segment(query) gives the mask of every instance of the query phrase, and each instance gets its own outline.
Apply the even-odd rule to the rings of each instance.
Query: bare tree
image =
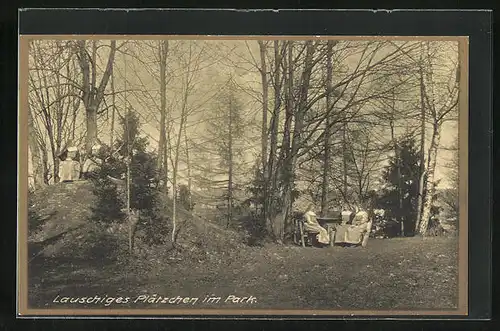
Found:
[[[172,234],[172,243],[175,244],[177,233],[177,202],[179,171],[179,166],[181,154],[181,145],[186,128],[189,116],[197,112],[201,106],[195,106],[190,103],[189,97],[194,91],[199,81],[198,77],[205,60],[206,49],[204,45],[197,49],[193,42],[189,41],[187,45],[183,44],[187,50],[182,56],[181,64],[184,69],[180,76],[181,84],[181,95],[179,121],[176,133],[173,138],[174,140],[172,160],[172,185],[173,189],[172,210],[172,221],[173,225]],[[201,105],[205,102],[203,99]]]
[[[167,87],[167,81],[166,77],[167,71],[168,40],[161,40],[158,45],[159,49],[160,77],[160,133],[158,145],[158,157],[157,166],[160,181],[163,179],[165,194],[167,194],[168,186],[167,184],[168,174],[167,133],[167,99],[166,93]]]
[[[110,42],[110,48],[107,63],[103,74],[99,83],[97,83],[98,70],[97,59],[98,44],[96,40],[92,41],[90,47],[90,55],[87,46],[87,40],[79,40],[77,43],[77,56],[80,66],[82,78],[82,98],[86,113],[86,124],[87,130],[85,146],[86,152],[90,153],[93,145],[96,143],[98,137],[97,124],[97,117],[100,110],[100,106],[104,98],[105,90],[112,72],[116,49],[116,40]]]
[[[432,198],[435,192],[435,174],[438,152],[440,144],[442,124],[449,119],[449,115],[458,110],[459,79],[457,74],[459,71],[459,59],[450,65],[444,65],[448,57],[444,54],[449,54],[449,50],[446,45],[439,44],[431,42],[426,42],[425,53],[424,86],[423,92],[424,94],[425,106],[429,111],[429,119],[431,126],[431,137],[427,154],[426,167],[426,180],[421,217],[420,221],[418,225],[420,234],[426,235],[428,228],[430,213],[432,205]],[[436,70],[438,66],[441,70]]]
[[[34,188],[37,189],[46,186],[47,182],[44,175],[43,166],[43,162],[41,154],[41,145],[40,147],[37,131],[34,122],[32,112],[30,107],[28,110],[28,139],[29,149],[31,156],[32,172]]]
[[[325,123],[324,148],[324,153],[323,176],[322,183],[321,206],[321,214],[323,215],[327,212],[328,206],[329,182],[328,182],[331,165],[331,159],[330,155],[331,149],[330,142],[331,136],[330,119],[331,118],[327,117]],[[326,99],[326,107],[328,110],[331,106],[332,98],[332,77],[333,67],[332,62],[334,41],[330,40],[327,42],[326,69],[326,88],[327,92]]]
[[[273,211],[271,209],[276,199],[275,194],[277,186],[277,182],[274,175],[275,170],[278,140],[278,131],[280,118],[281,104],[281,73],[282,59],[279,40],[274,40],[274,78],[273,82],[274,94],[274,107],[271,120],[270,129],[270,147],[267,165],[267,179],[264,191],[268,193],[264,208],[264,214],[266,218],[266,225],[269,232],[274,233],[274,223],[272,220],[272,215]]]
[[[418,67],[419,67],[420,105],[420,111],[421,130],[420,139],[420,169],[419,188],[418,193],[417,216],[416,226],[418,230],[418,228],[422,215],[423,204],[424,198],[425,181],[426,173],[426,155],[425,151],[426,133],[426,112],[425,93],[424,70],[424,42],[421,43],[420,59]]]
[[[265,207],[268,227],[270,226],[278,242],[282,236],[284,223],[289,213],[294,199],[295,175],[298,161],[324,144],[326,135],[332,136],[340,132],[345,125],[359,116],[363,106],[376,99],[385,98],[390,91],[394,89],[394,85],[376,89],[372,88],[380,85],[381,78],[380,71],[386,76],[394,75],[397,71],[394,64],[402,57],[400,50],[411,51],[416,47],[411,43],[404,43],[396,48],[385,42],[341,43],[333,53],[337,67],[335,81],[331,88],[331,93],[327,93],[323,66],[317,65],[327,58],[329,51],[328,43],[307,41],[302,43],[296,43],[295,47],[284,47],[275,42],[274,65],[271,76],[274,88],[274,110],[272,114],[269,134],[270,142],[267,183],[270,194],[275,194],[274,198],[268,195]],[[284,131],[278,129],[282,122],[279,117],[283,99],[285,107]],[[325,100],[328,94],[332,98],[328,106],[321,110],[320,101]],[[346,58],[356,59],[356,64],[345,65]],[[281,88],[283,80],[286,88]],[[320,149],[317,155],[323,154]],[[276,166],[271,163],[278,162]],[[318,130],[323,126],[324,130]]]
[[[30,52],[29,85],[29,98],[31,119],[30,134],[37,132],[39,145],[42,149],[42,161],[46,170],[49,166],[46,148],[50,149],[52,170],[51,178],[58,183],[59,155],[68,144],[76,142],[75,135],[77,118],[80,101],[78,93],[79,87],[73,82],[76,70],[72,56],[73,52],[66,42],[58,41],[32,41]],[[48,182],[47,176],[44,181]]]
[[[269,90],[268,83],[267,67],[266,58],[266,52],[267,42],[260,40],[258,42],[259,45],[261,65],[259,69],[261,77],[262,91],[262,114],[261,137],[261,155],[262,169],[263,173],[266,173],[267,155],[268,129],[268,103],[269,105],[268,94]]]
[[[285,172],[284,181],[282,191],[282,209],[275,220],[278,228],[278,242],[283,241],[285,223],[284,220],[288,218],[291,210],[293,199],[292,193],[294,180],[293,170],[295,169],[298,157],[298,151],[302,142],[302,133],[304,126],[304,117],[307,110],[307,103],[309,95],[309,89],[313,67],[313,59],[317,44],[307,40],[305,44],[306,50],[302,75],[301,75],[296,107],[295,119],[290,153],[284,166]]]
[[[112,96],[111,117],[110,138],[110,147],[114,147],[114,139],[115,125],[116,105],[116,98],[114,80],[115,82],[115,74],[114,69],[111,73],[111,78],[110,85]]]

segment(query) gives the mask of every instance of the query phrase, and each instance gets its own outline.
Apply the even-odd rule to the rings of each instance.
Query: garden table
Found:
[[[338,224],[339,226],[342,222],[342,218],[330,217],[318,217],[317,220],[320,225],[326,229],[330,237],[330,246],[333,246],[335,241],[335,235]]]

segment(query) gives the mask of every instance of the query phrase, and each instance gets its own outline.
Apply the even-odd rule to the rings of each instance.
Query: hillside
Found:
[[[106,225],[96,224],[90,220],[92,213],[91,206],[97,201],[92,191],[92,184],[87,181],[77,181],[72,183],[58,183],[36,191],[31,200],[30,211],[42,220],[38,229],[30,231],[28,240],[30,244],[30,255],[34,256],[40,254],[47,256],[63,256],[68,257],[80,255],[85,251],[98,244],[99,241],[116,241],[123,251],[127,244],[127,232],[128,228],[126,224],[112,224]],[[178,206],[177,217],[178,233],[176,246],[182,251],[211,251],[216,252],[227,251],[242,246],[244,239],[241,234],[212,223],[183,209]],[[136,251],[146,254],[162,249],[164,251],[164,247],[146,247],[141,240],[144,235],[140,224],[137,231]],[[164,211],[162,217],[166,230],[171,231],[170,211],[172,206],[168,202],[160,209]],[[168,232],[165,237],[170,238]],[[31,218],[30,223],[35,222]]]

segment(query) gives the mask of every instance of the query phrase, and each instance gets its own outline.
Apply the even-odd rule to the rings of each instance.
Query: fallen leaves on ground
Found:
[[[109,295],[138,295],[142,293],[149,293],[204,296],[208,292],[224,297],[237,292],[255,296],[259,300],[252,308],[382,309],[451,309],[457,306],[457,257],[453,238],[439,238],[423,241],[418,238],[389,239],[371,240],[367,249],[333,247],[329,248],[306,248],[296,249],[285,246],[247,247],[223,258],[220,254],[212,253],[213,259],[198,263],[191,260],[180,260],[174,264],[158,261],[154,270],[135,266],[133,274],[112,265],[100,266],[64,261],[50,265],[40,260],[30,271],[30,301],[36,306],[43,306],[57,294],[73,295],[90,292],[86,284],[92,284],[92,293],[105,293]],[[221,308],[229,305],[220,303]]]

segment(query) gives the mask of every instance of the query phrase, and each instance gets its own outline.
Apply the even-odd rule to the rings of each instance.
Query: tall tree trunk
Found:
[[[163,166],[167,163],[164,161],[166,146],[166,77],[167,64],[168,46],[168,40],[162,40],[159,44],[160,73],[160,134],[158,146],[158,156],[157,160],[158,178],[158,182],[162,181],[166,187],[167,177],[166,170]],[[167,192],[165,189],[165,195]]]
[[[425,196],[424,196],[421,220],[419,227],[419,233],[424,236],[427,234],[427,233],[432,205],[432,199],[435,193],[435,169],[436,167],[438,150],[440,142],[440,128],[438,123],[434,123],[433,132],[429,147],[427,169],[427,178],[425,188]]]
[[[397,173],[398,189],[398,220],[400,223],[401,236],[404,236],[404,224],[405,220],[403,214],[404,213],[403,208],[403,198],[402,185],[401,162],[401,156],[400,149],[395,138],[394,127],[394,122],[391,118],[390,122],[391,134],[391,138],[393,145],[394,152],[396,164]]]
[[[176,144],[174,159],[174,163],[172,171],[172,187],[173,191],[172,210],[172,221],[173,227],[171,236],[172,244],[173,246],[175,243],[177,228],[177,204],[178,190],[177,186],[178,168],[179,160],[180,146],[184,123],[184,113],[181,116],[181,121]]]
[[[268,95],[269,89],[266,58],[266,43],[261,40],[258,41],[260,52],[261,69],[260,67],[262,90],[262,113],[261,136],[261,163],[263,179],[263,198],[262,215],[263,219],[267,221],[268,217],[267,213],[268,211],[267,205],[269,189],[269,181],[267,169],[268,129],[269,96]]]
[[[133,224],[132,220],[131,207],[131,180],[130,159],[130,154],[129,152],[127,156],[126,171],[126,199],[127,217],[129,228],[129,252],[132,253],[133,251],[133,239],[134,233],[132,224]],[[127,140],[127,144],[129,147],[129,143]],[[127,133],[127,137],[129,136]]]
[[[49,159],[47,149],[42,147],[41,149],[42,159],[43,179],[45,185],[49,185],[50,181],[51,173],[50,175]]]
[[[86,126],[87,130],[86,141],[86,149],[87,155],[90,155],[92,148],[95,144],[97,140],[98,133],[97,122],[97,110],[93,107],[91,107],[86,109]]]
[[[293,41],[288,41],[287,44],[288,44],[286,53],[282,60],[283,64],[283,76],[285,85],[283,90],[285,103],[285,115],[282,140],[279,157],[277,159],[278,163],[277,163],[275,172],[276,176],[281,173],[282,178],[286,178],[289,174],[290,169],[287,168],[287,160],[290,155],[292,130],[292,123],[294,114],[293,111],[294,104],[293,103],[293,56],[292,58],[293,50]]]
[[[115,104],[116,100],[115,96],[114,77],[114,70],[112,70],[110,84],[112,96],[112,105],[111,112],[112,110],[111,119],[110,140],[110,146],[111,150],[113,149],[114,141],[115,121],[116,106]]]
[[[268,128],[268,91],[269,87],[268,86],[267,70],[266,57],[266,46],[263,40],[259,40],[258,42],[260,50],[260,54],[261,68],[260,68],[262,88],[262,116],[261,139],[261,156],[262,170],[264,174],[266,171],[267,156]]]
[[[90,156],[93,145],[95,145],[98,136],[97,119],[97,115],[98,109],[95,98],[96,98],[96,88],[97,72],[96,74],[97,67],[96,62],[97,54],[97,49],[96,40],[91,41],[91,50],[90,73],[91,77],[90,86],[90,102],[88,107],[86,107],[87,113],[86,122],[87,132],[86,149]]]
[[[190,66],[188,65],[186,80],[186,84],[182,103],[180,123],[175,148],[174,162],[172,172],[172,188],[173,192],[172,209],[172,221],[173,227],[171,237],[172,245],[175,245],[176,238],[177,232],[177,196],[178,190],[177,185],[178,169],[180,153],[180,147],[182,139],[182,133],[183,133],[187,115],[187,105],[189,94],[189,84]]]
[[[82,73],[82,97],[86,111],[86,120],[87,130],[85,144],[86,153],[90,155],[92,148],[97,141],[97,114],[101,103],[104,98],[104,93],[112,72],[113,65],[116,49],[116,41],[112,40],[110,44],[110,50],[106,67],[100,82],[98,86],[96,80],[97,72],[96,74],[97,67],[93,59],[89,59],[86,50],[86,44],[85,40],[79,40],[77,43],[79,48],[78,57],[80,66]],[[96,57],[96,51],[95,40],[92,47],[92,58]]]
[[[168,189],[169,163],[170,157],[169,159],[170,145],[170,130],[168,126],[170,122],[169,117],[167,112],[166,119],[166,138],[163,150],[163,164],[164,186],[164,193],[167,198],[168,196]]]
[[[284,90],[285,108],[285,117],[282,140],[279,158],[278,156],[276,169],[274,172],[276,179],[280,174],[282,179],[292,176],[292,170],[288,161],[290,156],[291,150],[292,123],[294,115],[293,109],[294,105],[293,76],[293,67],[294,63],[293,58],[293,41],[288,41],[283,47],[287,48],[282,59],[283,65]],[[274,227],[276,230],[275,236],[278,238],[278,242],[281,242],[284,236],[284,229],[287,225],[287,221],[288,219],[282,211],[274,218]],[[281,198],[281,206],[291,204],[292,200],[291,194],[287,194]],[[287,190],[287,184],[286,181],[284,189]]]
[[[285,101],[286,99],[285,108],[285,118],[281,158],[283,164],[290,152],[291,138],[291,128],[293,117],[294,96],[294,92],[293,79],[294,81],[293,70],[294,65],[293,60],[293,41],[288,41],[288,57],[285,68],[288,70],[285,74],[286,79],[285,82],[286,86]]]
[[[330,158],[330,116],[326,116],[325,130],[324,141],[324,160],[323,165],[322,184],[321,207],[321,213],[324,217],[328,208],[329,186],[328,180],[330,172],[331,163]],[[326,87],[326,109],[328,112],[331,107],[332,79],[332,70],[333,42],[332,40],[329,40],[327,44],[327,60]]]
[[[348,200],[349,199],[347,189],[348,191],[348,178],[347,155],[347,123],[345,118],[344,121],[342,128],[342,166],[343,164],[342,173],[342,194],[345,200],[343,204],[347,204],[350,208],[350,204]]]
[[[52,168],[54,183],[58,183],[60,178],[59,175],[59,163],[60,165],[59,151],[56,145],[53,132],[51,127],[49,131],[47,132],[49,137],[50,146],[52,158],[53,170]]]
[[[267,163],[267,180],[269,184],[267,184],[268,191],[267,200],[265,203],[266,227],[269,233],[274,233],[274,227],[273,222],[276,206],[276,192],[278,184],[277,182],[278,178],[275,175],[275,169],[277,148],[278,136],[278,130],[280,117],[281,103],[281,79],[280,75],[281,59],[279,41],[275,40],[274,43],[274,53],[275,57],[274,68],[274,108],[271,121],[270,146],[269,159]]]
[[[315,49],[315,46],[312,41],[306,41],[306,52],[301,80],[299,97],[296,109],[295,123],[293,132],[291,150],[287,162],[284,167],[288,176],[284,180],[282,200],[282,209],[279,218],[281,221],[277,230],[278,236],[278,242],[282,242],[284,233],[284,220],[289,217],[293,201],[292,197],[295,180],[295,171],[298,158],[298,153],[302,143],[302,134],[307,103],[311,76],[313,67],[313,57]]]
[[[40,154],[40,147],[38,141],[36,129],[34,123],[33,115],[28,103],[28,139],[29,149],[31,154],[31,158],[33,177],[34,188],[38,189],[45,186],[43,166],[42,162],[42,158]]]
[[[227,227],[229,227],[232,220],[233,198],[233,125],[232,121],[233,115],[232,117],[233,110],[232,95],[230,95],[229,106],[229,124],[228,155],[229,160],[228,165],[229,165],[228,174],[228,204]]]
[[[188,141],[187,134],[186,126],[184,126],[184,136],[186,152],[187,175],[188,179],[188,193],[189,191],[188,200],[190,210],[193,206],[192,199],[192,186],[191,167],[189,149],[189,145]]]
[[[77,116],[78,114],[79,102],[78,102],[74,104],[72,116],[71,131],[71,140],[73,141],[77,141],[75,140],[76,124]],[[79,98],[76,99],[79,100]]]
[[[421,121],[420,136],[420,160],[419,181],[418,192],[417,213],[415,225],[415,231],[418,232],[420,223],[422,218],[422,210],[423,206],[424,194],[426,171],[426,166],[425,168],[426,160],[425,142],[426,136],[426,118],[425,95],[424,75],[423,64],[423,45],[421,45],[421,53],[419,66],[420,66],[419,72],[420,98]]]

